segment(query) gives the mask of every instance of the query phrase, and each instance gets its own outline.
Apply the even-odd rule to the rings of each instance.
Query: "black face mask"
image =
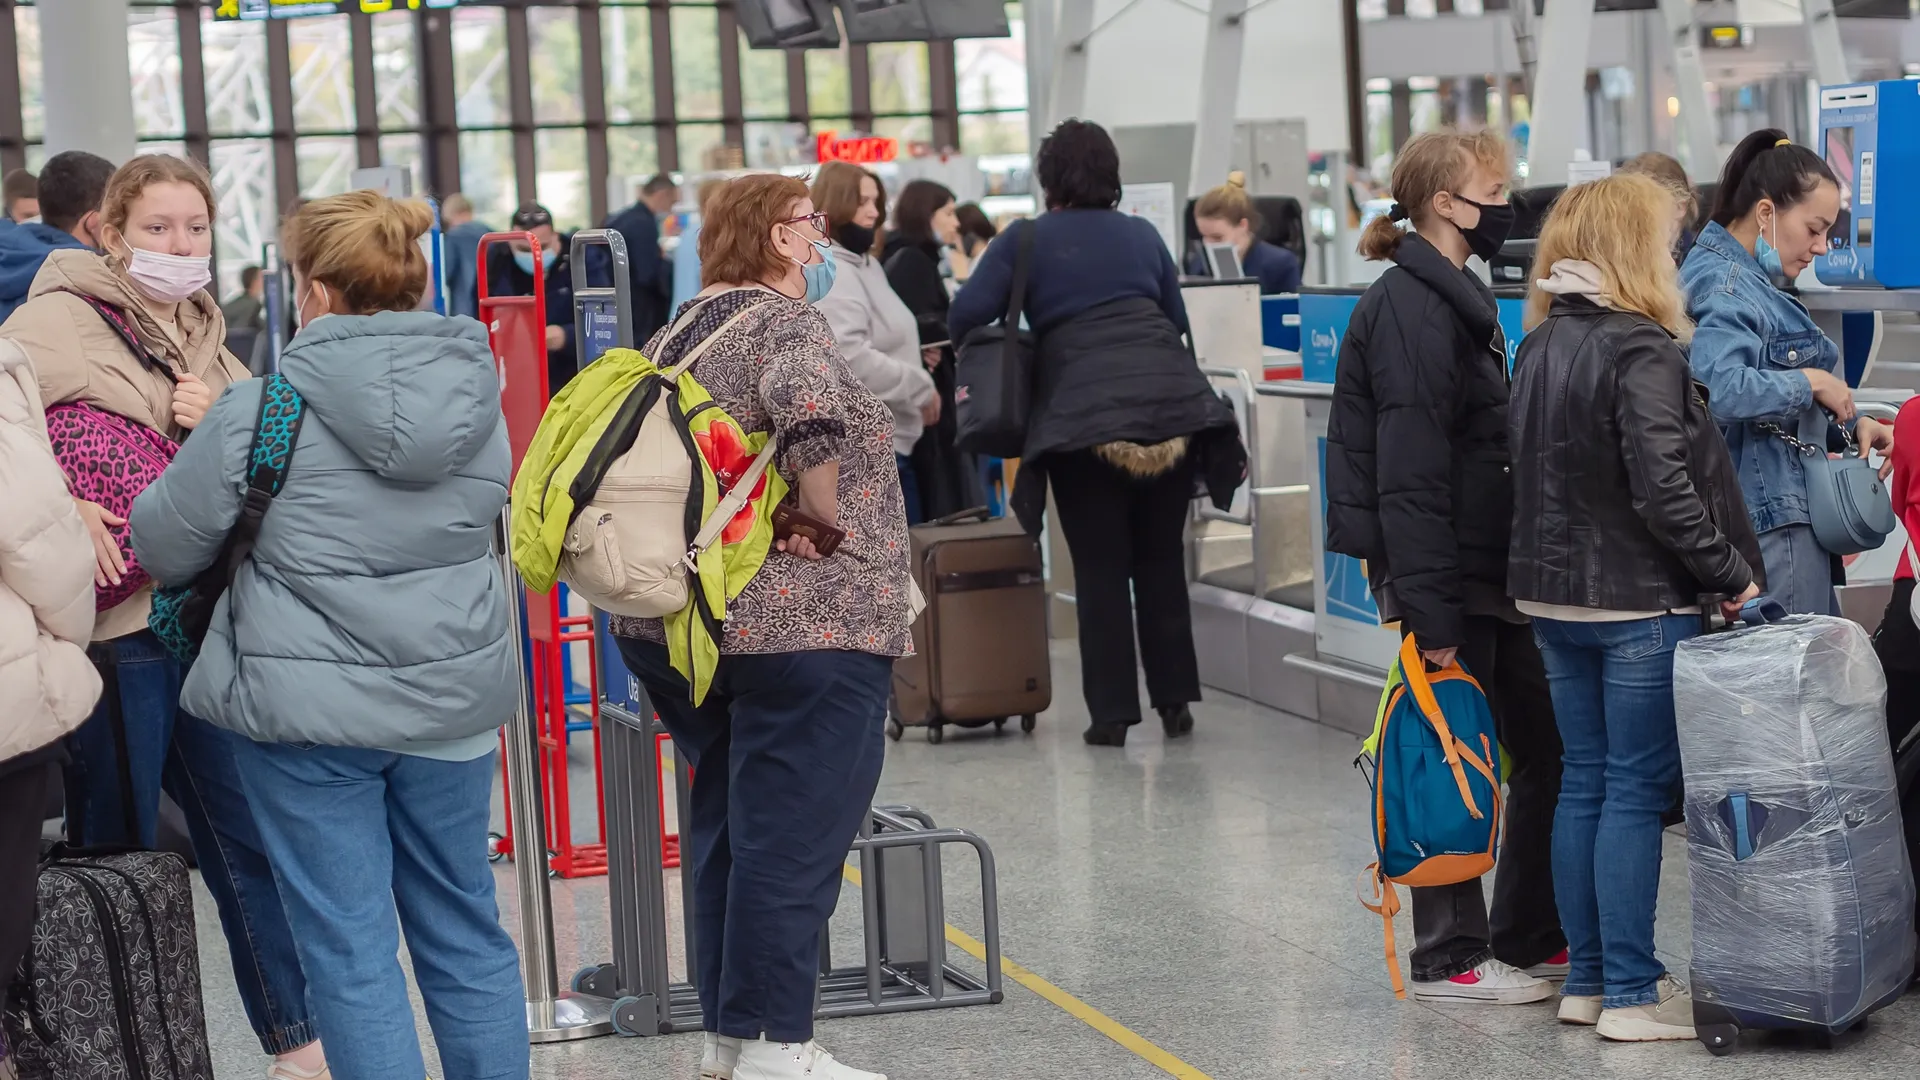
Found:
[[[1454,199],[1479,208],[1480,218],[1476,225],[1469,229],[1455,225],[1466,240],[1472,253],[1489,263],[1498,254],[1511,233],[1515,223],[1516,214],[1510,203],[1482,204],[1455,193]]]
[[[843,247],[856,254],[865,255],[871,251],[875,237],[875,229],[860,226],[850,221],[837,227],[834,231],[834,238],[840,242]]]

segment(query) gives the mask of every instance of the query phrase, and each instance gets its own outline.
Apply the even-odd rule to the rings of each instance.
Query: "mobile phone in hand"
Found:
[[[789,504],[783,503],[775,507],[772,518],[776,542],[798,536],[809,540],[822,557],[831,557],[846,536],[846,532],[842,529],[829,525]]]

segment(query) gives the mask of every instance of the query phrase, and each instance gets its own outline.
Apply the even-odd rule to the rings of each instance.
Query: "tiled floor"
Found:
[[[1488,1009],[1394,1001],[1382,958],[1380,925],[1353,898],[1355,874],[1371,859],[1353,737],[1217,693],[1195,710],[1199,728],[1191,740],[1167,745],[1155,726],[1139,727],[1124,752],[1084,747],[1076,658],[1064,647],[1056,656],[1057,703],[1034,736],[954,733],[938,748],[913,733],[890,749],[880,800],[909,803],[987,838],[997,855],[1006,956],[1172,1056],[1162,1061],[1187,1080],[1444,1076],[1491,1080],[1580,1077],[1679,1080],[1906,1078],[1920,1076],[1920,995],[1906,999],[1828,1053],[1793,1044],[1750,1042],[1732,1059],[1714,1060],[1699,1045],[1603,1046],[1589,1030],[1556,1026],[1548,1005]],[[1011,1080],[1050,1077],[1150,1080],[1170,1074],[1010,979],[1004,1005],[827,1023],[819,1035],[843,1060],[905,1080]],[[699,1040],[686,1036],[645,1039],[604,1038],[533,1050],[533,1076],[549,1080],[693,1078]],[[265,1067],[242,1016],[212,910],[202,895],[201,940],[216,1067],[221,1078],[257,1077]],[[553,884],[560,975],[607,958],[606,881],[589,879]],[[1670,835],[1660,923],[1661,948],[1676,971],[1685,971],[1687,895],[1683,845]],[[970,934],[980,934],[976,870],[947,865],[948,921]],[[518,932],[512,873],[500,869],[502,919]],[[575,761],[591,761],[584,738],[575,746]],[[841,911],[858,911],[850,886]],[[1403,915],[1399,940],[1412,939]]]

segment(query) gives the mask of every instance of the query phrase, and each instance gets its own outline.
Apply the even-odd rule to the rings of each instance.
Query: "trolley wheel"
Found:
[[[489,863],[499,863],[507,857],[502,847],[506,839],[504,835],[498,832],[489,831],[488,836],[487,855]]]
[[[603,965],[588,965],[577,970],[569,982],[569,988],[576,993],[591,993],[590,988],[596,978],[604,969]]]
[[[1699,1041],[1716,1057],[1725,1057],[1731,1055],[1736,1049],[1739,1031],[1736,1025],[1717,1025],[1697,1026],[1696,1030]]]
[[[996,735],[1003,734],[1008,718],[1004,717],[999,717],[992,720]]]
[[[1821,1029],[1812,1033],[1811,1040],[1815,1048],[1824,1051],[1830,1051],[1834,1049],[1835,1043],[1835,1034],[1831,1030]]]
[[[937,723],[930,725],[927,729],[927,740],[930,744],[937,745],[941,744],[944,739],[944,733],[943,726]]]
[[[1023,733],[1031,733],[1035,731],[1037,724],[1037,719],[1036,714],[1029,713],[1021,715],[1020,726]]]
[[[890,715],[887,720],[886,731],[890,739],[897,742],[903,737],[904,727],[900,720]]]
[[[625,1037],[641,1037],[656,1033],[650,1029],[658,1024],[657,1018],[644,1015],[641,1009],[641,1000],[634,996],[625,996],[616,1000],[611,1007],[611,1023],[616,1033]]]
[[[558,879],[560,875],[553,865],[553,861],[558,857],[558,852],[550,848],[546,850],[547,862],[547,877],[550,879]]]

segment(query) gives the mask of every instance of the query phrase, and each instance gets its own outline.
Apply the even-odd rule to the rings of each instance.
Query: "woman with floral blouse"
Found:
[[[846,539],[825,558],[803,538],[781,543],[729,608],[711,692],[695,707],[688,684],[671,666],[659,620],[614,619],[621,653],[695,772],[690,819],[696,951],[693,961],[708,1036],[700,1075],[709,1080],[885,1080],[841,1064],[812,1042],[819,938],[840,893],[841,867],[878,785],[892,660],[910,650],[910,593],[906,523],[893,445],[891,412],[849,370],[826,320],[813,305],[830,289],[835,266],[804,182],[779,175],[752,175],[729,181],[707,203],[699,242],[704,288],[644,350],[665,367],[714,334],[721,334],[695,362],[691,373],[745,432],[771,431],[779,444],[775,461],[801,512],[846,531]]]

